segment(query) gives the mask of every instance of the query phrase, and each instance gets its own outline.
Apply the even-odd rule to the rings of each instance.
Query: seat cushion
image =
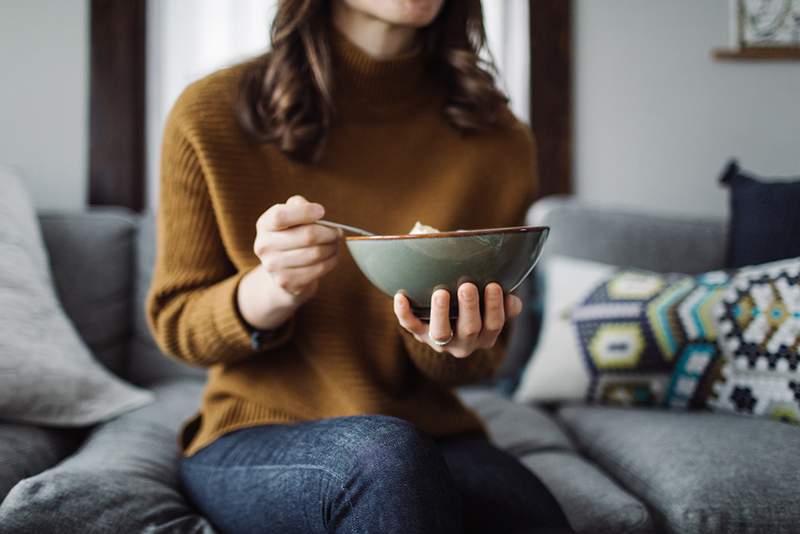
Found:
[[[537,475],[554,496],[565,514],[572,529],[579,533],[593,534],[648,533],[653,532],[651,520],[647,509],[638,499],[626,491],[589,461],[581,458],[572,440],[551,415],[545,410],[516,403],[496,392],[478,389],[462,389],[459,394],[463,402],[480,416],[494,444],[519,458],[522,463]]]
[[[635,410],[595,406],[564,406],[558,410],[558,417],[571,431],[582,451],[649,506],[657,523],[664,531],[684,534],[743,533],[770,533],[775,534],[796,532],[800,519],[800,508],[796,506],[797,474],[800,470],[800,428],[775,422],[707,413],[678,413],[649,409]]]
[[[54,465],[74,450],[84,434],[82,430],[68,429],[53,429],[24,424],[6,423],[0,423],[0,503],[17,482],[23,479],[34,475]]]
[[[213,533],[211,525],[188,505],[179,491],[177,469],[179,454],[177,443],[177,429],[198,407],[203,384],[198,381],[183,380],[165,383],[154,387],[157,398],[154,404],[124,415],[95,429],[77,452],[58,465],[33,477],[25,479],[14,487],[0,507],[0,532],[29,533],[52,532],[81,532],[86,534],[116,532],[178,532]]]

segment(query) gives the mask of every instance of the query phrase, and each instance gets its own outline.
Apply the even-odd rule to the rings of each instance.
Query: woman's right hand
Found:
[[[254,251],[260,261],[260,265],[244,276],[240,283],[237,295],[239,309],[244,319],[257,330],[275,329],[293,315],[297,308],[312,297],[316,292],[320,278],[332,270],[337,262],[338,242],[342,235],[339,231],[313,223],[324,216],[325,210],[321,204],[309,202],[303,196],[295,195],[288,199],[286,203],[273,205],[260,216],[256,224],[257,234],[254,244]]]

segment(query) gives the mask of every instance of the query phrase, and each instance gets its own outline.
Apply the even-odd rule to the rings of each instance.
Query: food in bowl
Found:
[[[417,220],[415,224],[409,233],[411,235],[425,234],[436,233],[440,233],[440,230],[431,226],[424,224]]]

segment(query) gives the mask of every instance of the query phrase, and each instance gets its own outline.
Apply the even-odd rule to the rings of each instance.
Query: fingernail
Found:
[[[434,295],[434,299],[436,304],[442,306],[446,305],[447,293],[443,290],[438,290]]]
[[[313,211],[316,216],[321,217],[324,215],[325,211],[323,206],[318,204],[314,204],[313,207]]]

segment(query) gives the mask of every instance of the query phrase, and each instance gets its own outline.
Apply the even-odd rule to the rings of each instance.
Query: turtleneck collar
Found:
[[[426,76],[426,66],[422,47],[418,47],[411,51],[389,59],[376,59],[368,54],[351,41],[337,29],[332,28],[331,35],[335,85],[335,100],[338,112],[345,117],[384,117],[397,113],[402,113],[418,104],[431,93]]]

